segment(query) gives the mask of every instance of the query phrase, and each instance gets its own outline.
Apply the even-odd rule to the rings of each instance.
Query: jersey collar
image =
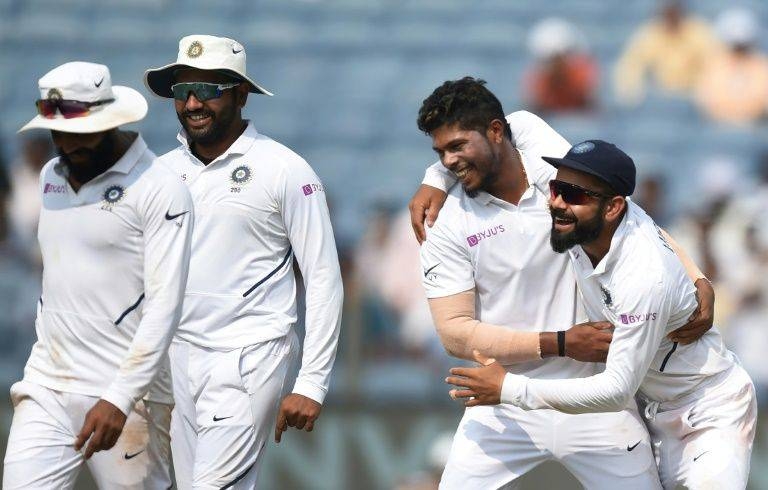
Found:
[[[528,187],[520,198],[520,203],[534,195],[535,191],[535,183],[538,176],[538,169],[535,168],[529,160],[526,154],[521,150],[516,148],[520,156],[521,164],[525,170],[528,186]],[[484,191],[479,191],[475,198],[476,201],[485,206],[489,205],[492,201],[498,204],[517,207],[517,206],[502,200]]]
[[[634,217],[634,204],[627,198],[627,210],[619,226],[615,231],[611,240],[611,244],[607,253],[597,265],[592,273],[594,275],[599,275],[605,273],[619,257],[622,244],[628,234],[630,228],[636,221]],[[581,246],[572,248],[571,253],[578,248],[578,253],[582,254],[587,261],[589,261]]]
[[[226,151],[210,162],[209,166],[214,163],[225,159],[232,155],[242,155],[248,152],[251,148],[256,140],[259,136],[258,132],[250,121],[247,121],[246,129],[243,132],[232,144]],[[188,135],[182,127],[177,135],[177,139],[182,145],[185,150],[189,155],[194,155],[189,147]]]

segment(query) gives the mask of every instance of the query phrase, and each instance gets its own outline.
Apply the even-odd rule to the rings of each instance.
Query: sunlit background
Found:
[[[246,46],[249,76],[275,93],[275,97],[251,96],[245,111],[259,131],[289,146],[307,159],[323,180],[332,209],[347,297],[339,356],[326,406],[314,434],[288,433],[279,447],[270,444],[264,469],[264,489],[434,489],[462,408],[448,398],[442,379],[451,363],[433,331],[421,286],[416,245],[404,207],[433,159],[429,140],[414,123],[421,101],[442,81],[470,75],[485,79],[509,112],[524,109],[536,112],[573,143],[590,137],[613,141],[635,158],[641,179],[634,197],[686,248],[717,286],[717,323],[757,385],[763,414],[768,400],[768,340],[768,227],[764,219],[768,200],[768,64],[767,1],[690,0],[677,11],[656,0],[246,0],[0,0],[0,251],[0,431],[3,451],[12,413],[7,388],[20,377],[34,337],[35,304],[39,294],[40,264],[35,235],[39,202],[36,173],[53,152],[46,132],[18,137],[15,131],[33,115],[39,77],[59,63],[76,60],[101,62],[110,66],[113,83],[138,88],[150,102],[149,117],[135,126],[158,155],[175,147],[178,125],[171,101],[152,97],[142,84],[143,70],[175,61],[179,38],[194,33],[230,36]],[[768,421],[762,414],[753,456],[751,489],[768,489]],[[525,488],[580,488],[565,472],[550,464],[527,478]],[[78,488],[92,488],[85,474]]]

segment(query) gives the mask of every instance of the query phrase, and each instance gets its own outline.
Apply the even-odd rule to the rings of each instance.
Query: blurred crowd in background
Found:
[[[702,15],[695,2],[647,1],[647,19],[638,18],[633,29],[612,50],[591,48],[596,43],[605,45],[593,22],[589,29],[568,17],[540,17],[525,26],[525,37],[514,40],[528,61],[516,64],[515,80],[488,80],[508,111],[527,109],[540,115],[572,142],[589,137],[607,139],[624,131],[645,131],[639,154],[629,147],[640,169],[641,180],[633,198],[690,253],[716,288],[716,323],[755,381],[762,410],[768,405],[768,364],[763,360],[768,324],[768,226],[761,218],[768,206],[768,59],[764,49],[765,11],[722,1],[722,9]],[[394,396],[414,403],[451,405],[442,382],[447,368],[457,362],[446,355],[433,329],[422,286],[417,243],[413,235],[406,205],[429,161],[429,141],[414,127],[418,104],[412,104],[409,146],[423,145],[422,152],[405,163],[411,170],[406,179],[384,166],[360,170],[376,174],[375,182],[397,181],[398,193],[388,193],[334,173],[332,165],[315,167],[325,181],[336,222],[346,297],[344,322],[337,369],[330,395],[330,404],[364,400],[369,403],[387,403]],[[55,154],[48,133],[17,137],[7,125],[1,139],[15,142],[0,147],[0,262],[0,379],[5,386],[18,379],[34,338],[34,323],[40,284],[41,264],[35,235],[40,202],[37,176],[42,166]],[[441,437],[423,459],[425,471],[400,480],[401,489],[431,488],[442,456],[447,442]],[[679,131],[681,136],[664,141],[656,152],[643,150],[654,144],[654,134]],[[281,141],[279,131],[268,132],[271,121],[255,116],[266,133]],[[344,217],[360,214],[355,233]],[[697,158],[697,162],[678,163],[678,153]],[[150,108],[150,119],[155,111],[171,112],[171,107]],[[353,209],[345,194],[358,193]],[[116,67],[121,53],[112,60],[99,60]],[[283,142],[301,149],[301,140]],[[698,153],[691,149],[699,144],[707,148]],[[443,80],[433,80],[424,86],[434,87]],[[414,100],[428,96],[429,88]],[[32,116],[32,98],[26,106]],[[318,161],[304,154],[314,166]],[[386,100],[387,93],[373,94]]]

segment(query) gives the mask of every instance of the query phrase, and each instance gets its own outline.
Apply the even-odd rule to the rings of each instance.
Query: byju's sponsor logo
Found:
[[[63,184],[54,184],[46,183],[44,187],[44,194],[51,193],[64,193],[66,192],[65,185]]]
[[[626,325],[630,325],[636,323],[647,321],[652,321],[657,319],[657,313],[645,313],[643,314],[621,314],[620,317],[621,322]]]
[[[482,240],[490,238],[506,231],[503,225],[498,225],[479,232],[473,235],[468,236],[467,240],[469,247],[473,247],[477,245]]]
[[[316,192],[323,192],[325,187],[321,184],[316,184],[312,183],[314,184],[307,184],[302,186],[302,190],[305,196],[308,196]]]

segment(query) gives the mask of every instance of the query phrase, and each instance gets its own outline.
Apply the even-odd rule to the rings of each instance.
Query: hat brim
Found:
[[[170,87],[175,83],[174,74],[178,69],[197,69],[215,71],[223,73],[248,84],[249,88],[249,92],[273,96],[271,92],[256,83],[246,76],[233,70],[213,67],[201,67],[178,63],[173,63],[159,68],[147,70],[144,75],[144,83],[148,90],[159,97],[166,98],[174,98]]]
[[[115,100],[90,113],[85,116],[67,119],[59,115],[53,118],[46,118],[40,115],[36,116],[20,129],[17,132],[21,132],[33,129],[40,129],[51,130],[69,133],[95,133],[115,128],[122,125],[142,120],[147,115],[148,107],[146,99],[137,91],[129,87],[119,86],[111,86]]]
[[[587,166],[579,162],[572,160],[564,158],[546,157],[542,156],[541,158],[545,161],[556,168],[564,167],[587,173],[598,178],[602,181],[605,181],[605,178]]]

